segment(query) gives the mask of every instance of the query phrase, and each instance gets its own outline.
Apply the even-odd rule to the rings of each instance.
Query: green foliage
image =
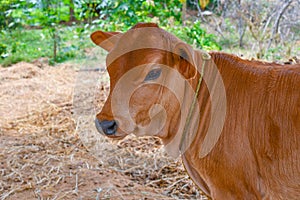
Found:
[[[198,48],[205,50],[221,50],[221,46],[217,43],[215,35],[211,34],[209,34],[202,28],[201,27],[200,21],[198,21],[184,27],[180,26],[178,26],[170,27],[168,30],[173,33],[181,39],[192,45],[193,45]]]
[[[1,30],[0,39],[6,47],[6,56],[0,61],[2,65],[6,66],[20,61],[30,61],[37,58],[50,55],[47,46],[41,41],[49,40],[48,33],[41,30],[31,30],[29,31],[18,28],[14,30],[10,31]]]
[[[84,57],[84,48],[89,45],[92,45],[88,36],[95,29],[99,29],[109,31],[126,31],[138,22],[156,22],[161,27],[171,32],[187,42],[199,48],[207,50],[216,49],[220,49],[213,35],[209,34],[201,27],[199,22],[194,22],[187,23],[187,26],[182,26],[181,11],[182,4],[180,0],[125,0],[121,1],[117,0],[36,0],[21,0],[17,1],[13,0],[1,0],[5,3],[0,4],[0,25],[3,29],[0,35],[0,46],[1,64],[8,65],[22,60],[29,61],[42,57],[50,57],[50,63],[61,62],[71,59]],[[61,24],[67,22],[71,19],[71,10],[73,10],[73,17],[79,25],[73,26],[67,26]],[[41,30],[26,30],[32,27],[36,27]],[[80,25],[81,21],[85,23]]]
[[[139,22],[151,22],[155,21],[162,25],[166,25],[169,23],[169,19],[171,18],[176,21],[180,22],[181,18],[181,12],[180,10],[182,5],[179,0],[157,1],[159,0],[129,0],[119,1],[115,0],[107,1],[108,0],[100,2],[97,7],[98,11],[98,19],[94,21],[102,27],[107,30],[118,30],[124,31],[128,29],[134,25]]]
[[[221,47],[216,41],[215,35],[211,34],[207,34],[205,30],[200,27],[200,21],[196,22],[192,24],[191,28],[185,27],[188,38],[187,39],[188,42],[196,45],[196,47],[206,50],[221,50]]]
[[[0,56],[1,58],[5,58],[7,55],[7,45],[3,44],[0,43]]]
[[[89,27],[63,27],[56,30],[58,36],[57,51],[57,56],[55,60],[53,57],[53,42],[52,33],[47,29],[34,29],[30,30],[19,28],[9,31],[2,30],[0,33],[0,40],[2,44],[0,44],[0,49],[2,49],[1,46],[3,46],[5,50],[5,53],[1,54],[2,60],[0,57],[0,65],[7,66],[13,64],[17,62],[24,61],[30,62],[41,57],[46,57],[50,58],[50,64],[53,64],[57,62],[63,62],[74,58],[79,59],[83,58],[85,54],[84,51],[85,48],[93,46],[89,38],[89,34],[93,31],[89,29]]]
[[[21,21],[19,17],[14,16],[14,11],[18,9],[23,6],[24,2],[24,0],[17,1],[11,0],[1,0],[0,9],[0,29],[7,28],[13,28],[20,24],[20,20]]]
[[[8,11],[10,6],[10,2],[7,0],[3,1],[5,0],[2,1],[4,2],[1,2],[0,7],[0,28],[2,28],[8,25],[8,24],[10,20],[8,16],[7,10]]]
[[[93,22],[97,24],[103,29],[109,31],[125,31],[134,25],[139,22],[157,22],[161,26],[166,28],[166,29],[185,41],[199,48],[206,50],[220,50],[221,48],[216,41],[215,36],[211,34],[207,34],[205,30],[200,27],[200,22],[191,22],[185,26],[182,26],[181,15],[181,8],[182,6],[181,1],[177,0],[162,1],[154,0],[150,1],[140,0],[129,0],[119,1],[113,0],[115,1],[103,1],[97,6],[99,18]]]
[[[71,0],[52,0],[54,1],[47,0],[38,0],[34,1],[22,0],[17,1],[13,0],[1,0],[0,9],[0,27],[7,29],[8,28],[14,28],[21,25],[30,26],[41,26],[45,27],[49,26],[53,26],[58,23],[64,21],[68,21],[70,17],[69,12],[70,4]]]
[[[273,60],[281,60],[284,55],[286,55],[285,51],[284,53],[284,48],[282,46],[278,46],[275,48],[271,48],[267,50],[269,51],[265,52],[265,55],[263,55],[266,59]]]

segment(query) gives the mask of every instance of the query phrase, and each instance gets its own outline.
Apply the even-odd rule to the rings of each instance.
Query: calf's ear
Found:
[[[94,31],[90,36],[92,41],[97,45],[101,47],[107,51],[109,51],[113,48],[115,44],[119,39],[121,37],[122,33],[118,32],[112,32]]]
[[[197,74],[197,70],[195,65],[194,64],[194,51],[192,47],[184,43],[180,43],[176,45],[174,50],[175,50],[176,63],[175,65],[180,74],[184,76],[186,78],[184,79],[189,79],[194,78]]]

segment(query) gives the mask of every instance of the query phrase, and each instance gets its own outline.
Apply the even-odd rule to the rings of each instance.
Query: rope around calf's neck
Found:
[[[191,120],[192,116],[193,118],[193,113],[195,108],[196,102],[197,102],[200,88],[203,79],[204,73],[204,69],[207,61],[211,59],[211,58],[210,54],[206,52],[202,52],[202,66],[200,74],[200,77],[196,88],[195,95],[194,95],[192,103],[190,107],[188,115],[186,121],[181,138],[179,146],[179,150],[181,154],[185,153],[183,152],[184,150],[182,149],[184,141],[190,126]]]

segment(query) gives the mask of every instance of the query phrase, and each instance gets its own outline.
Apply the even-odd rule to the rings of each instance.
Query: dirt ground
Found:
[[[39,63],[20,63],[8,68],[0,68],[0,199],[27,199],[143,199],[206,199],[188,177],[179,159],[175,160],[166,155],[159,140],[154,138],[137,138],[130,136],[121,141],[111,141],[97,133],[93,124],[93,116],[104,102],[109,89],[107,76],[103,67],[91,70],[87,64],[84,69],[71,64],[59,65],[54,67]]]

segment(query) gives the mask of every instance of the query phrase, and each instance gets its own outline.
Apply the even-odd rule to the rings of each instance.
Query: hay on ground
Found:
[[[173,160],[164,153],[159,139],[151,138],[137,138],[130,136],[119,142],[113,142],[99,135],[94,135],[99,145],[91,144],[93,140],[81,140],[78,133],[84,129],[79,129],[78,122],[74,116],[74,88],[76,84],[76,76],[81,72],[73,70],[72,66],[67,65],[54,67],[48,66],[41,68],[29,63],[20,63],[12,67],[0,69],[0,199],[126,199],[200,199],[201,195],[184,170],[179,160]],[[99,104],[103,103],[109,89],[107,80],[101,82],[98,98],[94,103]],[[95,92],[95,88],[86,87],[83,92],[76,93],[83,102],[88,101],[86,94]],[[87,111],[79,109],[75,112],[83,114]],[[98,76],[104,76],[96,71],[90,71]],[[94,152],[96,146],[98,151]]]

